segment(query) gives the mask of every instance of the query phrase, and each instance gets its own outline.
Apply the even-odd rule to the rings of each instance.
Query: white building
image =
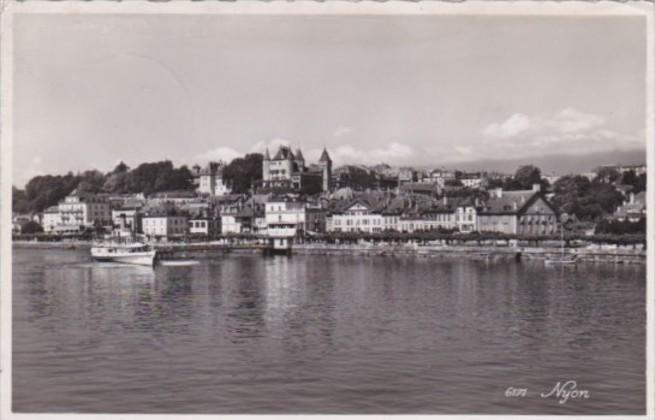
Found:
[[[461,232],[473,232],[477,230],[477,219],[476,217],[477,213],[475,207],[472,205],[462,205],[456,207],[454,215],[455,220],[457,229]]]
[[[267,225],[270,225],[278,223],[295,225],[299,230],[305,230],[306,216],[305,202],[296,201],[285,199],[273,199],[265,204],[265,220]]]
[[[382,214],[378,212],[374,212],[367,204],[362,201],[357,201],[341,212],[335,213],[328,217],[326,221],[326,230],[329,232],[368,232],[366,233],[382,232],[385,228],[384,218]]]
[[[75,190],[59,203],[58,210],[60,220],[56,230],[77,230],[87,227],[91,227],[98,224],[103,226],[110,225],[112,222],[110,205],[105,198],[89,194],[79,193]]]
[[[43,224],[44,232],[49,233],[54,232],[57,226],[61,224],[61,219],[58,206],[56,205],[48,208],[43,212],[43,216],[42,220]]]
[[[149,237],[156,238],[163,238],[182,237],[188,234],[188,216],[181,214],[176,214],[169,212],[160,212],[156,211],[154,212],[146,213],[142,219],[142,229],[144,234]]]
[[[197,179],[198,187],[197,191],[201,194],[207,194],[213,196],[221,196],[231,193],[231,189],[226,182],[223,175],[225,167],[224,162],[210,162],[206,167],[199,170],[194,175]]]
[[[396,229],[401,232],[434,231],[441,230],[439,229],[451,230],[457,227],[456,216],[452,210],[444,208],[445,209],[438,209],[428,210],[416,215],[408,215],[401,217]]]

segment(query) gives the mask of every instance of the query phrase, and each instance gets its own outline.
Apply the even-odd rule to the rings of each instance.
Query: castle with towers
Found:
[[[318,164],[314,164],[307,166],[303,155],[299,147],[294,154],[290,147],[281,145],[272,159],[267,148],[263,158],[263,175],[262,186],[266,188],[275,188],[290,189],[296,191],[300,191],[311,194],[321,192],[329,192],[332,186],[331,182],[332,172],[332,161],[325,147],[320,157]]]

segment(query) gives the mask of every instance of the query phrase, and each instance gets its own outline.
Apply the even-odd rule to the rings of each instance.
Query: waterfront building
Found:
[[[319,206],[313,206],[307,205],[305,209],[305,230],[308,234],[321,233],[326,233],[326,217],[327,213],[325,209]]]
[[[629,199],[623,202],[623,204],[617,208],[613,216],[613,218],[619,221],[624,221],[637,222],[642,218],[646,218],[646,195],[645,190],[637,194],[629,193]]]
[[[270,243],[274,249],[279,250],[289,251],[294,238],[301,237],[304,235],[306,226],[306,203],[294,197],[288,196],[272,197],[265,205],[265,218],[267,229],[267,233]]]
[[[85,228],[96,226],[101,226],[112,225],[111,212],[109,202],[102,196],[85,193],[81,193],[76,189],[67,196],[58,204],[58,210],[60,219],[59,223],[55,228],[56,231],[79,231]]]
[[[12,234],[18,234],[22,233],[24,226],[33,221],[37,223],[32,216],[25,214],[12,214]]]
[[[471,203],[467,204],[462,204],[457,206],[455,210],[455,221],[458,231],[465,233],[473,232],[477,230],[477,212],[475,206]]]
[[[50,233],[54,232],[57,226],[61,225],[61,218],[58,205],[53,206],[49,207],[43,212],[42,223],[43,228],[45,233]]]
[[[194,167],[193,173],[195,182],[199,194],[214,196],[221,196],[231,193],[231,189],[225,180],[223,175],[225,167],[225,162],[209,162],[204,168]]]
[[[124,235],[127,234],[134,234],[142,232],[141,221],[141,215],[138,207],[122,207],[117,209],[112,209],[112,222],[115,231]]]
[[[165,239],[185,237],[189,233],[188,224],[188,216],[178,210],[170,208],[156,208],[146,211],[142,218],[142,227],[143,233],[148,237],[158,239]]]
[[[213,218],[209,211],[199,211],[190,215],[189,220],[189,234],[192,236],[200,236],[211,237],[221,232],[220,223],[220,218]]]
[[[252,197],[246,201],[239,200],[221,205],[220,210],[220,218],[221,234],[227,234],[250,233],[265,233],[266,228],[264,204],[260,200],[264,197]]]
[[[531,190],[509,191],[504,191],[500,188],[491,191],[492,195],[481,207],[477,213],[477,227],[479,231],[484,231],[523,235],[534,235],[553,234],[557,232],[557,212],[540,191],[540,184],[535,184]]]
[[[275,197],[265,204],[265,220],[270,232],[272,226],[286,225],[293,226],[299,233],[305,231],[306,223],[306,204],[300,200],[289,197]]]
[[[373,206],[363,200],[357,199],[342,210],[338,210],[332,213],[326,220],[326,230],[329,232],[364,232],[369,233],[382,232],[384,229],[384,220],[380,211],[376,211]]]
[[[441,212],[435,211],[412,215],[408,215],[401,217],[398,230],[401,232],[410,233],[416,232],[435,231],[442,229],[453,230],[453,213],[450,211],[445,211]]]
[[[295,153],[287,146],[281,146],[272,159],[267,148],[262,163],[262,178],[261,187],[271,189],[279,189],[293,191],[300,191],[311,194],[330,191],[332,182],[332,162],[326,149],[324,149],[320,157],[317,165],[307,166],[301,150],[297,149]]]

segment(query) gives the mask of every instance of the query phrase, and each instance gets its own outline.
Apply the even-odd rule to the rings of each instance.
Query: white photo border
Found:
[[[553,16],[643,16],[646,20],[646,104],[647,200],[647,278],[646,403],[646,415],[591,416],[517,415],[428,415],[432,418],[483,419],[541,418],[546,419],[574,418],[579,419],[655,419],[655,274],[653,264],[655,260],[655,169],[650,163],[655,162],[655,95],[654,3],[642,1],[623,3],[604,1],[596,3],[586,2],[539,2],[527,1],[511,2],[467,1],[460,3],[433,1],[406,2],[393,0],[384,2],[370,1],[353,2],[343,1],[316,2],[312,1],[274,1],[198,2],[184,1],[154,2],[143,0],[124,2],[65,2],[0,0],[1,23],[0,108],[0,246],[0,277],[2,284],[0,291],[0,419],[119,419],[126,420],[222,418],[227,415],[211,415],[91,414],[48,414],[12,413],[12,308],[11,225],[13,114],[13,17],[22,14],[149,14],[181,15],[200,14],[265,15],[424,15]],[[396,419],[418,418],[418,415],[397,415]],[[237,415],[245,419],[265,417],[261,415]],[[338,417],[333,415],[315,415],[311,417],[323,419]],[[269,418],[288,415],[265,416]]]

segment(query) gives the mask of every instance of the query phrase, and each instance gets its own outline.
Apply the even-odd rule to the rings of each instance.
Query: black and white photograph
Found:
[[[103,414],[218,415],[374,414],[473,415],[652,416],[652,272],[652,213],[653,82],[653,3],[555,3],[323,2],[9,2],[2,11],[2,414],[8,418]]]

